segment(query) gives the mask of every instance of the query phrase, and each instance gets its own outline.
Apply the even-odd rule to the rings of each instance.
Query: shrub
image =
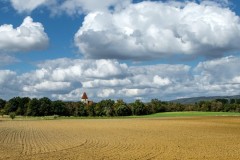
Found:
[[[16,117],[16,113],[14,112],[10,112],[9,115],[11,119],[14,119]]]
[[[54,115],[53,118],[56,119],[60,116],[58,115]]]
[[[1,109],[0,111],[0,115],[3,117],[5,112],[4,109]]]

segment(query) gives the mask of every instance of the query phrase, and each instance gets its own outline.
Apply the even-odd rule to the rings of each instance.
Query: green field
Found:
[[[192,112],[165,112],[148,115],[138,116],[134,116],[116,117],[72,117],[74,116],[68,117],[58,117],[55,119],[116,119],[135,118],[151,118],[170,117],[184,117],[209,116],[240,116],[240,113],[232,112],[200,112],[194,111]],[[54,120],[54,116],[35,117],[17,116],[16,117],[14,120]],[[0,118],[0,120],[10,120],[9,116],[8,115],[4,115],[6,116]]]
[[[131,117],[135,117],[139,118],[143,117],[144,118],[149,118],[166,117],[186,117],[203,116],[240,116],[240,113],[232,112],[164,112],[162,113],[158,113],[149,115],[141,116],[129,116]]]

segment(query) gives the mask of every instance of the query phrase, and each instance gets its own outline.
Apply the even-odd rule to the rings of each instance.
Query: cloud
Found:
[[[10,0],[12,5],[14,9],[18,11],[20,13],[26,12],[29,13],[36,9],[37,8],[41,6],[47,6],[51,4],[55,4],[56,2],[56,0]]]
[[[216,83],[225,84],[223,83],[228,83],[232,81],[236,81],[237,80],[236,77],[238,77],[240,75],[239,71],[240,65],[240,59],[236,57],[232,56],[227,56],[229,57],[226,57],[209,61],[201,62],[198,64],[194,70],[197,74],[196,75],[197,78],[201,79],[201,81],[206,81],[206,82],[211,84]]]
[[[53,99],[59,99],[68,101],[73,100],[78,101],[85,90],[90,98],[95,101],[109,98],[116,99],[123,99],[128,102],[138,99],[148,101],[153,98],[158,98],[164,100],[174,99],[180,97],[186,97],[216,95],[228,95],[239,94],[240,84],[240,76],[239,72],[240,58],[235,56],[227,56],[220,58],[229,52],[239,50],[240,32],[240,22],[239,17],[233,11],[226,7],[230,1],[224,0],[184,2],[176,1],[167,2],[147,1],[134,3],[130,0],[104,0],[100,1],[68,0],[57,1],[53,0],[26,1],[22,0],[11,0],[13,7],[20,13],[28,13],[40,7],[46,7],[53,15],[65,13],[71,16],[81,14],[86,15],[82,25],[74,36],[74,41],[80,52],[84,55],[85,59],[74,59],[64,58],[45,61],[37,65],[35,70],[19,73],[9,70],[0,70],[0,97],[8,99],[17,96],[41,97],[46,96]],[[33,21],[31,17],[26,17],[22,24],[16,28],[7,24],[0,26],[0,64],[7,64],[18,61],[14,57],[8,56],[9,52],[20,52],[37,50],[46,48],[49,43],[49,39],[41,23]],[[124,63],[118,59],[148,60],[165,58],[170,56],[176,59],[182,55],[193,57],[197,56],[214,57],[218,58],[201,62],[194,66],[179,64],[163,64],[139,65],[128,63]]]
[[[125,72],[126,74],[127,65],[125,64],[120,64],[120,63],[116,61],[107,60],[101,59],[103,60],[96,60],[95,63],[89,63],[87,67],[84,71],[84,75],[86,75],[88,77],[97,78],[114,77],[119,77],[124,76]],[[92,62],[90,61],[92,60],[88,61],[86,62]]]
[[[131,80],[127,79],[128,78],[122,79],[118,79],[114,78],[114,79],[107,80],[99,79],[95,79],[91,81],[87,81],[83,83],[83,87],[86,88],[90,88],[105,87],[114,87],[118,86],[117,87],[129,85],[131,84]]]
[[[129,88],[131,89],[125,88],[123,90],[122,88],[119,92],[119,94],[129,97],[136,97],[141,96],[147,93],[147,89],[141,89],[133,88],[135,89]]]
[[[63,92],[67,91],[67,89],[71,88],[71,83],[69,82],[56,82],[48,81],[44,81],[39,83],[32,86],[25,86],[23,87],[23,91],[25,91],[30,92],[28,91],[35,92],[58,92],[65,91]],[[70,89],[69,91],[71,91]]]
[[[113,89],[104,89],[100,91],[99,92],[97,95],[98,97],[103,98],[107,98],[114,95],[115,94],[115,90]]]
[[[222,7],[227,7],[231,5],[231,2],[228,0],[200,0],[201,4],[210,5],[216,5]]]
[[[191,66],[180,64],[172,64],[174,65],[165,64],[134,66],[128,65],[115,60],[94,60],[72,59],[65,58],[45,61],[37,65],[37,69],[30,72],[19,74],[10,70],[0,70],[0,97],[5,98],[11,98],[19,95],[33,97],[41,97],[46,96],[53,99],[59,99],[69,101],[71,100],[78,101],[85,90],[91,100],[98,101],[109,98],[114,99],[123,99],[129,102],[139,99],[146,101],[156,98],[163,100],[168,100],[183,97],[208,96],[223,95],[232,95],[239,94],[240,84],[240,75],[239,71],[240,63],[240,58],[235,56],[228,56],[221,58],[200,62],[195,66]],[[103,64],[112,68],[106,67],[104,71],[100,69]],[[103,71],[105,74],[95,75],[97,71]],[[91,74],[86,72],[95,70]]]
[[[80,14],[87,13],[94,11],[104,11],[115,10],[119,10],[127,6],[131,3],[131,0],[100,0],[102,1],[91,0],[85,1],[87,0],[69,0],[65,1],[61,4],[60,4],[58,8],[61,11],[65,12],[70,15]],[[56,11],[54,12],[58,12],[60,11]]]
[[[159,59],[177,54],[184,55],[190,55],[210,57],[219,57],[230,51],[239,50],[240,30],[240,22],[239,18],[234,12],[229,9],[214,5],[199,4],[191,2],[179,3],[174,3],[152,2],[146,1],[141,3],[132,4],[122,10],[115,12],[102,12],[104,11],[90,12],[85,18],[83,24],[75,35],[75,44],[86,58],[105,58],[128,59],[146,60],[147,59]]]
[[[240,85],[238,77],[240,76],[239,70],[240,64],[240,57],[229,56],[227,57],[226,57],[209,61],[201,62],[195,67],[194,72],[195,72],[194,79],[199,89],[198,89],[202,94],[217,95],[215,94],[222,95],[235,95],[239,94]]]
[[[65,13],[69,15],[84,14],[94,11],[99,11],[118,10],[122,8],[123,8],[131,3],[131,0],[103,0],[99,1],[91,0],[61,0],[63,1],[55,0],[11,0],[11,3],[14,9],[18,11],[20,13],[25,13],[23,12],[29,13],[36,9],[40,7],[45,7],[49,9],[52,13],[54,15]]]
[[[18,75],[16,73],[9,71],[4,73],[4,77],[10,77],[5,75],[8,73],[13,73],[12,77],[3,81],[0,86],[6,86],[10,83],[12,87],[8,87],[8,91],[3,94],[8,97],[13,97],[17,95],[36,97],[40,97],[47,96],[54,99],[71,100],[79,100],[80,97],[83,91],[87,92],[90,98],[96,101],[106,98],[120,99],[121,98],[131,101],[133,99],[139,98],[144,95],[145,99],[162,95],[170,85],[174,85],[176,83],[180,83],[182,78],[187,82],[190,67],[185,65],[167,65],[161,64],[157,65],[137,66],[128,66],[127,64],[121,63],[116,60],[93,60],[71,59],[63,58],[61,59],[49,60],[39,64],[38,65],[36,70]],[[162,93],[158,93],[160,89]]]
[[[0,70],[0,97],[3,98],[9,98],[10,95],[11,97],[14,93],[18,93],[18,86],[14,83],[14,79],[15,80],[17,75],[16,72],[9,70]]]
[[[18,62],[20,61],[16,58],[12,56],[10,56],[6,54],[2,54],[0,53],[1,58],[0,61],[0,67],[6,65],[12,64],[13,63]]]
[[[194,68],[193,69],[193,75],[194,77],[192,86],[194,86],[195,90],[195,94],[200,95],[209,95],[213,96],[218,95],[235,95],[239,94],[240,85],[238,82],[238,78],[240,75],[238,69],[240,66],[239,61],[240,63],[240,57],[229,56],[213,60],[202,62],[201,62]]]
[[[16,74],[16,73],[10,70],[0,70],[0,85],[4,84],[10,81]],[[2,87],[4,87],[3,85]]]
[[[240,85],[240,76],[235,76],[233,79],[233,83],[239,83]]]
[[[52,96],[52,98],[56,99],[60,99],[66,101],[70,101],[72,100],[79,101],[82,94],[83,94],[83,90],[79,88],[75,89],[68,93],[64,94],[53,93],[51,96]],[[89,94],[88,95],[89,97]]]
[[[155,77],[154,75],[153,82],[155,84],[161,86],[163,86],[171,84],[171,81],[167,78],[163,78],[157,75]]]
[[[20,52],[25,51],[38,50],[46,48],[48,46],[48,42],[49,40],[47,35],[44,31],[44,28],[41,23],[37,22],[33,22],[33,19],[30,17],[26,17],[21,25],[15,29],[14,29],[12,25],[6,24],[0,26],[0,52]]]
[[[212,58],[221,57],[229,52],[239,50],[240,28],[239,17],[227,7],[231,3],[227,0],[207,0],[180,2],[182,1],[169,1],[165,2],[159,1],[144,1],[135,3],[131,0],[105,0],[98,2],[91,0],[87,1],[81,0],[65,0],[61,1],[53,0],[28,1],[28,3],[23,3],[19,0],[11,0],[11,4],[19,13],[26,12],[31,12],[39,7],[44,6],[51,10],[52,14],[58,14],[67,13],[68,15],[85,14],[83,25],[79,29],[74,38],[75,44],[78,48],[80,53],[87,58],[101,59],[99,58],[145,60],[167,58],[177,54],[193,57],[199,56],[203,56]],[[43,39],[38,42],[31,44],[34,49],[44,48],[48,42],[46,34]],[[16,49],[27,50],[30,48],[19,45]],[[28,32],[23,30],[23,34]],[[8,26],[12,30],[12,26]]]
[[[63,98],[63,94],[67,97],[72,96],[72,101],[76,92],[80,87],[82,90],[94,90],[97,94],[98,90],[95,89],[102,86],[109,87],[107,86],[113,87],[130,83],[128,79],[124,80],[124,77],[128,76],[128,66],[119,62],[115,60],[88,60],[76,59],[60,58],[62,59],[49,60],[42,63],[38,64],[38,68],[34,71],[28,72],[23,74],[16,77],[16,80],[21,88],[21,92],[26,93],[31,93],[31,95],[40,96],[48,96],[54,98]]]
[[[60,59],[47,61],[46,62],[39,65],[39,67],[42,67],[43,71],[40,71],[40,75],[43,76],[47,76],[54,80],[61,80],[59,81],[68,80],[72,80],[79,81],[83,79],[81,78],[95,79],[114,78],[123,77],[127,74],[128,74],[127,68],[128,68],[126,64],[122,64],[115,60],[102,59],[98,60],[87,60],[77,59],[73,60],[71,59],[64,58]],[[44,72],[43,74],[41,73]]]

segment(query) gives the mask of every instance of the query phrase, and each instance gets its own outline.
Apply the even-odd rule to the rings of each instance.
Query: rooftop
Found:
[[[82,99],[88,99],[86,92],[84,92],[82,96]]]

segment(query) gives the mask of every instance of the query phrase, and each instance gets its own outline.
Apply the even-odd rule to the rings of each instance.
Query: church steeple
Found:
[[[82,96],[82,99],[86,100],[87,99],[88,99],[86,92],[84,92]]]
[[[81,101],[86,104],[88,104],[88,97],[85,91],[82,96]]]

